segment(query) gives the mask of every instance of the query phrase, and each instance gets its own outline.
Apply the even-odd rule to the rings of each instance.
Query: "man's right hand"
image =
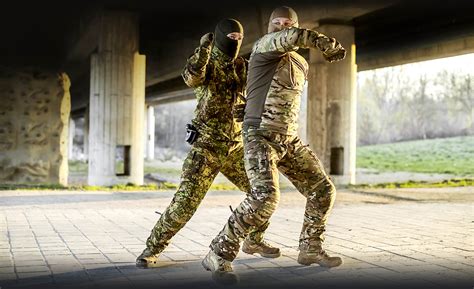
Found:
[[[344,59],[346,55],[346,51],[339,42],[338,42],[333,38],[331,38],[331,40],[334,44],[334,48],[331,48],[322,53],[326,61],[331,62],[339,61]]]
[[[210,47],[213,41],[213,33],[207,33],[203,35],[200,40],[200,45],[204,47]]]
[[[245,113],[245,108],[246,104],[244,103],[242,104],[240,104],[234,105],[233,110],[233,118],[234,118],[236,122],[243,122]]]

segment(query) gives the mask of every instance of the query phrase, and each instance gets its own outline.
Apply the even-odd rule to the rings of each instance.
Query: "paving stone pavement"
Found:
[[[192,219],[179,233],[161,256],[159,267],[151,269],[137,269],[133,263],[144,248],[144,243],[158,216],[154,211],[162,211],[172,198],[174,192],[101,192],[39,191],[1,191],[0,196],[0,288],[143,288],[147,287],[162,288],[219,288],[199,263],[207,252],[209,243],[222,227],[230,213],[229,206],[236,207],[244,196],[238,192],[210,192]],[[233,267],[240,277],[240,284],[228,288],[284,288],[288,287],[329,288],[474,288],[474,207],[472,202],[435,202],[429,203],[400,201],[388,204],[376,204],[360,202],[337,202],[329,221],[326,242],[327,252],[341,255],[345,261],[342,266],[328,270],[317,266],[302,266],[296,263],[298,239],[303,217],[304,199],[297,193],[290,191],[282,193],[280,205],[273,217],[266,235],[267,241],[282,248],[282,257],[275,259],[267,259],[240,252]]]

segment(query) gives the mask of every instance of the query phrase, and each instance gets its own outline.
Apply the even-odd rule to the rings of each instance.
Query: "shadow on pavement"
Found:
[[[116,289],[129,288],[190,288],[194,289],[207,288],[223,288],[236,289],[253,288],[257,289],[304,288],[332,288],[336,289],[349,288],[386,288],[390,289],[401,288],[421,288],[425,289],[438,288],[471,288],[473,280],[463,280],[447,279],[441,283],[438,277],[436,284],[429,281],[434,275],[429,272],[419,275],[419,280],[383,280],[385,276],[378,276],[381,280],[367,279],[363,276],[351,275],[344,278],[326,278],[319,278],[320,274],[331,270],[315,266],[302,267],[298,266],[237,270],[241,282],[235,285],[220,285],[212,281],[210,272],[203,270],[199,260],[190,262],[164,262],[159,268],[143,269],[137,269],[134,264],[119,264],[93,269],[69,272],[14,280],[0,280],[0,287],[4,289],[11,288],[67,288],[71,289],[82,288],[112,288]],[[252,265],[252,259],[237,263]]]

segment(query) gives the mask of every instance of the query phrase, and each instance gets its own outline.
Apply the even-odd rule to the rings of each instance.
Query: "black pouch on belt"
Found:
[[[195,128],[193,124],[186,124],[186,132],[187,130],[185,141],[190,144],[193,144],[196,140],[199,135],[199,133],[196,128]]]

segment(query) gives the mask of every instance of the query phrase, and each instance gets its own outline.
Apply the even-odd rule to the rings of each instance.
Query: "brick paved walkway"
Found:
[[[176,236],[162,255],[161,267],[147,270],[134,268],[134,260],[144,247],[144,242],[158,216],[154,211],[162,211],[172,198],[172,192],[126,192],[2,191],[0,195],[0,288],[92,288],[106,286],[117,288],[153,287],[158,288],[172,287],[217,288],[200,264],[201,259],[207,252],[210,241],[221,228],[230,213],[228,206],[236,207],[242,198],[239,192],[210,192],[189,224]],[[283,256],[277,259],[267,259],[240,253],[233,267],[241,279],[242,288],[252,285],[269,287],[322,288],[338,286],[349,288],[363,287],[404,288],[408,285],[415,288],[471,288],[474,284],[474,208],[473,203],[444,203],[397,202],[390,204],[377,204],[337,202],[329,222],[326,245],[328,252],[341,254],[346,262],[340,267],[326,270],[316,266],[305,267],[297,264],[297,240],[302,221],[304,199],[297,193],[287,192],[282,194],[282,201],[271,221],[266,239],[282,248]]]

